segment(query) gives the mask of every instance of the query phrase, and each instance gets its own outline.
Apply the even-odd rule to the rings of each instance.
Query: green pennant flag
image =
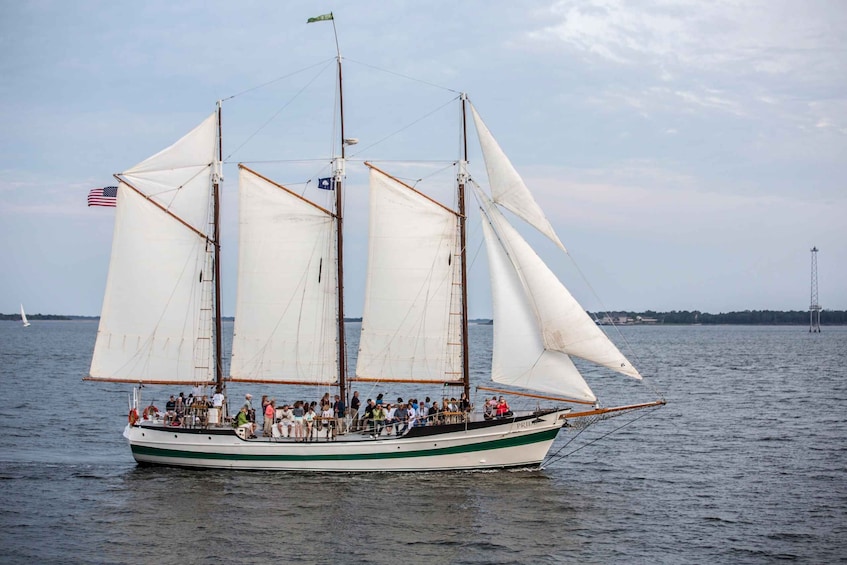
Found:
[[[322,21],[332,20],[334,19],[332,14],[330,11],[330,13],[307,19],[307,23],[312,23]]]

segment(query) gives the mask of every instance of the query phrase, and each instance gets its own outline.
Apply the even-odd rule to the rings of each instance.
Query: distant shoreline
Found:
[[[809,325],[809,311],[748,310],[715,314],[697,311],[682,311],[660,312],[653,311],[635,312],[620,311],[601,313],[587,313],[600,325],[738,325],[799,326]],[[820,322],[822,326],[847,325],[847,310],[823,310],[820,314]],[[42,314],[28,314],[28,321],[79,320],[99,320],[99,316],[64,315]],[[492,325],[493,321],[485,317],[468,320],[473,325]],[[0,314],[0,320],[21,322],[20,314]],[[362,322],[362,317],[345,318],[345,322]],[[233,321],[234,317],[223,317],[224,321]]]

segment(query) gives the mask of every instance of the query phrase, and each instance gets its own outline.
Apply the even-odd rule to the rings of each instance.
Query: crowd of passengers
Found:
[[[464,394],[459,398],[444,398],[442,402],[433,401],[428,397],[423,401],[413,398],[407,402],[400,398],[393,404],[385,399],[382,393],[362,404],[357,390],[353,395],[349,409],[338,394],[332,399],[328,392],[318,401],[307,402],[302,400],[277,406],[276,400],[263,395],[261,412],[263,417],[262,435],[266,437],[292,438],[296,441],[315,441],[320,434],[328,441],[335,439],[337,435],[349,432],[362,433],[374,438],[384,435],[402,436],[415,427],[462,422],[473,407]],[[252,396],[248,394],[234,421],[234,426],[242,430],[243,437],[256,438],[258,429],[252,402]],[[486,401],[484,412],[486,419],[508,417],[513,415],[503,396]]]
[[[291,404],[277,405],[276,400],[266,395],[262,396],[260,413],[263,417],[262,435],[266,437],[293,438],[297,441],[314,441],[320,434],[330,441],[340,434],[350,432],[363,433],[371,437],[403,435],[415,427],[462,422],[474,407],[463,392],[459,399],[445,397],[441,403],[426,397],[423,401],[413,398],[406,402],[401,397],[393,404],[385,399],[383,392],[362,404],[357,390],[352,395],[349,409],[339,394],[332,398],[328,392],[318,401],[299,400]],[[220,391],[211,398],[191,392],[186,398],[182,392],[176,397],[171,395],[165,407],[164,423],[181,427],[191,417],[195,424],[205,425],[208,408],[223,408],[225,398]],[[246,394],[244,403],[232,420],[232,424],[246,438],[257,438],[259,431],[251,394]],[[486,420],[513,416],[504,396],[494,397],[484,402],[483,415]]]

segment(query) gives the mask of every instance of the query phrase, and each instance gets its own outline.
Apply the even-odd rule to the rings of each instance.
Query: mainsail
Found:
[[[471,109],[489,180],[493,201],[511,211],[529,223],[553,241],[564,251],[565,247],[558,238],[552,226],[526,186],[524,182],[487,127],[471,103]]]
[[[336,220],[333,214],[241,165],[239,173],[239,255],[236,313],[230,374],[233,381],[311,384],[332,384],[338,381],[337,312],[337,281],[335,240]]]
[[[370,213],[368,265],[365,301],[356,375],[361,380],[420,382],[461,382],[461,319],[456,310],[458,287],[455,283],[459,267],[457,239],[458,217],[456,213],[370,165]]]
[[[214,113],[176,143],[118,176],[119,182],[111,260],[89,379],[170,384],[212,382],[214,378],[211,307],[213,282],[211,228],[212,178],[216,168],[217,126],[218,114]]]

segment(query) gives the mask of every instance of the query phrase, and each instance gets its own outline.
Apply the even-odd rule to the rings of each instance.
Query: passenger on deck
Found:
[[[385,429],[386,435],[391,435],[395,421],[396,406],[392,406],[390,403],[386,404],[384,410],[386,411],[385,424]]]
[[[274,422],[276,405],[275,404],[275,399],[271,399],[266,403],[264,411],[263,430],[263,435],[266,437],[270,437],[272,434],[272,427]]]
[[[343,434],[346,429],[346,420],[347,410],[345,402],[339,395],[335,395],[335,401],[332,407],[335,419],[336,433]]]
[[[334,439],[335,435],[335,419],[334,412],[329,403],[325,403],[321,412],[321,426],[326,435],[326,440]]]
[[[409,413],[406,404],[402,404],[395,410],[396,431],[396,435],[399,436],[405,434],[409,427]]]
[[[252,405],[252,395],[248,393],[245,396],[245,401],[244,406],[247,410],[248,417],[251,422],[255,424],[255,411]]]
[[[418,406],[417,399],[411,399],[407,406],[408,422],[408,428],[412,428],[417,426]]]
[[[176,403],[175,398],[172,394],[167,402],[166,401],[165,408],[166,413],[165,416],[165,425],[172,421],[176,418]]]
[[[305,413],[303,417],[303,421],[305,440],[307,441],[311,441],[313,437],[314,433],[314,423],[316,415],[315,414],[314,407],[310,405],[308,409]]]
[[[282,408],[280,422],[277,424],[281,437],[292,437],[292,430],[294,423],[294,417],[293,412],[290,406],[286,404]]]
[[[305,414],[305,410],[303,406],[303,401],[296,401],[292,410],[293,416],[295,436],[299,442],[303,439],[303,422]]]
[[[484,410],[484,418],[487,420],[493,419],[495,415],[498,402],[496,397],[492,397],[492,399],[485,401]]]
[[[372,414],[374,431],[372,437],[378,437],[381,435],[385,423],[386,415],[384,408],[380,404],[376,404],[374,408]]]
[[[375,408],[375,404],[372,399],[368,399],[365,407],[363,416],[361,422],[361,427],[362,431],[367,431],[373,434],[373,411]]]
[[[351,431],[355,432],[361,429],[359,418],[360,420],[360,411],[361,403],[358,391],[354,391],[350,406],[351,426]]]
[[[431,406],[428,411],[428,421],[429,425],[436,425],[441,423],[441,411],[439,408],[437,401],[433,401]]]
[[[249,419],[246,406],[243,406],[240,410],[236,417],[235,425],[237,429],[242,429],[244,434],[244,438],[255,438],[253,424]]]
[[[469,400],[466,394],[463,392],[461,395],[459,402],[459,410],[465,413],[471,412],[472,408]]]
[[[417,420],[418,426],[426,426],[429,421],[428,417],[429,413],[429,404],[430,400],[427,396],[425,401],[420,403],[418,409],[418,418]]]
[[[498,419],[512,416],[512,413],[504,397],[500,396],[496,409],[496,416]]]

